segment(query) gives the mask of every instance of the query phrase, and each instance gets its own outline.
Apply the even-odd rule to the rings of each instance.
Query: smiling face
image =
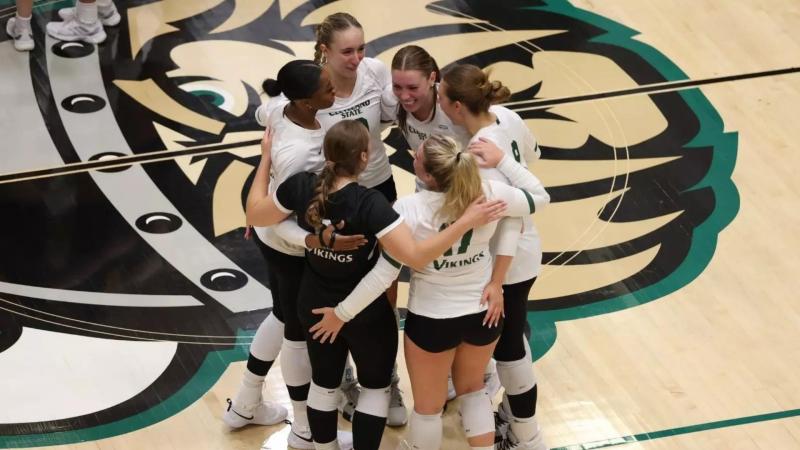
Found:
[[[336,75],[340,77],[350,79],[355,78],[359,64],[364,57],[365,45],[363,29],[353,26],[339,31],[334,32],[331,42],[327,45],[323,44],[320,46],[325,57],[327,67]]]
[[[435,101],[434,87],[436,74],[432,72],[426,77],[424,73],[418,70],[392,70],[392,86],[394,95],[397,97],[403,109],[409,113],[413,114],[419,119],[425,119],[430,113]]]

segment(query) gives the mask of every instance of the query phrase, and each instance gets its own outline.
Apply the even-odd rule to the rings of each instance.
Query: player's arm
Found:
[[[271,151],[273,136],[273,128],[267,127],[261,143],[261,151],[262,155],[247,197],[246,204],[246,220],[248,225],[261,226],[271,225],[285,219],[291,211],[285,211],[278,208],[272,196],[268,196],[269,186],[269,178],[271,166]]]
[[[498,201],[487,201],[482,197],[475,200],[457,220],[443,230],[428,239],[417,241],[413,236],[411,230],[405,223],[401,223],[390,231],[379,237],[379,241],[388,254],[398,261],[416,270],[420,270],[442,254],[463,236],[470,229],[481,226],[498,219],[504,215],[505,206],[502,200]]]

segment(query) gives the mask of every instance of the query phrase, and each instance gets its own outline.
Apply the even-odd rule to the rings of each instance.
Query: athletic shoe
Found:
[[[501,442],[507,438],[507,434],[509,429],[509,420],[504,411],[501,405],[497,412],[494,412],[495,432],[495,443]]]
[[[390,393],[390,401],[387,419],[387,425],[393,427],[397,427],[405,425],[408,420],[408,412],[403,400],[402,393],[397,383],[392,383]]]
[[[341,397],[338,409],[344,419],[352,423],[352,418],[356,408],[360,391],[357,382],[348,382],[342,384],[340,389],[341,391]]]
[[[315,448],[310,428],[306,427],[302,428],[293,426],[288,436],[287,441],[289,447],[300,450],[314,450]],[[353,449],[353,440],[352,433],[345,431],[337,431],[337,438],[340,450],[349,450]]]
[[[108,6],[102,7],[104,6],[97,5],[98,13],[98,18],[103,26],[113,27],[119,24],[121,20],[121,17],[115,5],[112,3]],[[63,8],[58,11],[58,14],[61,19],[65,21],[71,21],[75,16],[75,10],[74,6],[69,8]]]
[[[228,407],[223,416],[223,421],[232,428],[239,428],[245,425],[251,424],[264,425],[274,425],[284,420],[287,416],[288,412],[286,408],[274,402],[265,401],[252,405],[236,405],[229,399],[227,399]]]
[[[523,442],[519,442],[513,432],[509,429],[506,437],[502,441],[495,443],[495,450],[549,450],[543,439],[541,432],[538,432],[531,441]]]
[[[62,41],[81,41],[92,44],[99,44],[105,41],[107,36],[101,24],[98,20],[92,24],[86,24],[74,19],[73,20],[61,22],[49,22],[47,25],[47,33],[51,36]]]
[[[14,40],[14,46],[17,51],[31,51],[35,46],[30,26],[25,27],[23,26],[18,26],[17,17],[13,17],[8,20],[6,28],[6,33]]]
[[[456,398],[457,395],[456,392],[451,375],[448,375],[448,384],[447,401],[450,401]]]

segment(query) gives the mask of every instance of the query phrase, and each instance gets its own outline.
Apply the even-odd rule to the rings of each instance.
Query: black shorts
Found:
[[[398,197],[396,188],[393,176],[390,176],[387,180],[371,188],[380,192],[390,203],[394,203]]]
[[[404,332],[419,348],[431,353],[437,353],[455,348],[463,342],[477,346],[482,346],[490,344],[499,338],[504,323],[501,318],[499,325],[495,327],[483,326],[486,311],[474,314],[452,318],[440,319],[435,319],[415,314],[410,311],[406,315]]]

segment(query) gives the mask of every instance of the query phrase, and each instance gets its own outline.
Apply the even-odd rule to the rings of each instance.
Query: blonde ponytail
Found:
[[[423,166],[436,182],[438,190],[445,194],[445,200],[438,214],[440,218],[446,221],[452,221],[460,217],[470,204],[482,194],[482,186],[477,164],[473,155],[467,152],[462,152],[457,142],[449,136],[434,135],[423,142]]]

